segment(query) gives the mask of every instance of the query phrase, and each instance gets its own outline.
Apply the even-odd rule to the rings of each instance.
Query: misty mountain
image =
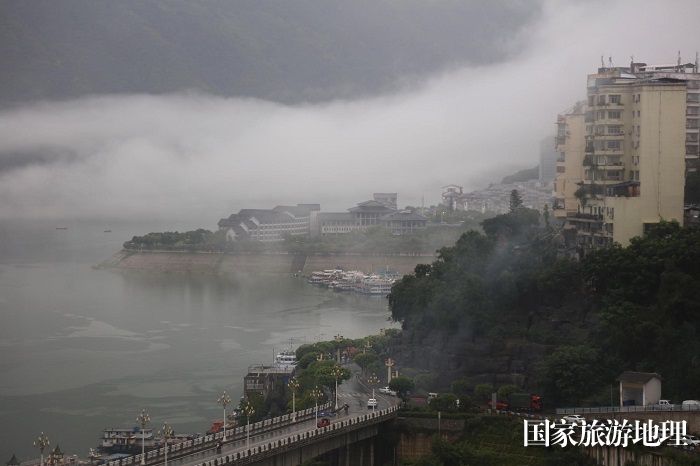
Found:
[[[539,165],[532,168],[520,170],[510,175],[506,176],[501,180],[501,184],[508,184],[532,180],[539,178]]]
[[[426,75],[466,64],[485,64],[503,61],[523,48],[518,35],[541,13],[538,5],[531,2],[508,1],[466,2],[454,0],[261,0],[215,1],[181,0],[115,1],[69,0],[0,0],[0,104],[18,103],[40,99],[63,99],[89,94],[118,93],[164,93],[191,89],[220,95],[253,97],[291,103],[375,94],[407,85]]]

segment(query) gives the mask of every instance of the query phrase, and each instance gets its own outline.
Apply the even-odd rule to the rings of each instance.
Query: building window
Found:
[[[620,104],[621,100],[621,96],[619,95],[609,95],[610,103],[615,104]]]
[[[700,94],[698,93],[689,93],[688,92],[686,101],[690,103],[699,103],[700,101]]]
[[[698,121],[700,120],[696,119],[687,119],[686,122],[686,128],[689,129],[697,129],[699,128]]]
[[[632,161],[633,165],[639,165],[639,156],[632,156]]]
[[[603,135],[605,131],[605,126],[603,125],[597,125],[595,128],[595,134],[598,135]]]
[[[698,155],[698,146],[696,145],[687,145],[686,148],[686,155],[690,155],[694,156]]]
[[[611,119],[620,119],[621,117],[621,111],[617,110],[613,111],[608,111],[608,118]]]
[[[593,106],[594,104],[594,102],[595,96],[591,95],[589,96],[588,97],[588,106]]]
[[[622,126],[618,125],[609,125],[608,128],[608,134],[622,134]]]
[[[557,173],[565,173],[565,167],[563,166],[559,166],[555,167],[557,168]]]
[[[697,133],[686,133],[686,142],[698,142],[699,140],[699,134]]]
[[[597,120],[601,120],[605,119],[606,113],[604,110],[599,110],[598,112],[597,110],[596,118]]]
[[[607,149],[615,150],[619,150],[621,146],[621,141],[617,140],[613,140],[611,141],[607,141]]]
[[[605,105],[606,100],[605,95],[599,95],[598,98],[598,105]]]
[[[700,115],[700,107],[688,106],[686,109],[686,114],[689,115]]]

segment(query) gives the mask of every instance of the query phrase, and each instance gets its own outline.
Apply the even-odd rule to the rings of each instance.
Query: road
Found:
[[[350,379],[339,385],[338,394],[338,406],[348,405],[348,415],[342,409],[337,416],[330,417],[332,423],[358,417],[372,411],[367,408],[367,401],[371,396],[371,389],[360,380],[357,369],[353,367],[353,374]],[[193,453],[174,459],[168,459],[168,466],[193,466],[202,462],[210,460],[220,456],[226,456],[246,449],[246,438],[236,440],[230,440],[224,444],[220,452],[213,448]],[[257,434],[251,433],[250,438],[249,449],[294,435],[312,431],[316,429],[316,419],[309,420],[286,426],[270,431]],[[377,410],[385,409],[398,404],[399,399],[395,397],[381,394],[375,391],[375,397],[378,402]],[[163,461],[149,464],[153,465],[164,464]]]

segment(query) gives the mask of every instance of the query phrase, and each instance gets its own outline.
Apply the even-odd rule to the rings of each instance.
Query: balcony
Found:
[[[556,136],[555,139],[555,145],[561,145],[565,144],[566,138],[565,136]]]

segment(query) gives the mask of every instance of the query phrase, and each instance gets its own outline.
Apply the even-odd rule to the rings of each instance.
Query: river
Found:
[[[140,409],[147,408],[157,429],[166,421],[178,432],[204,432],[212,420],[222,416],[216,399],[224,388],[236,399],[242,392],[242,380],[249,365],[271,362],[274,351],[321,339],[330,339],[338,333],[350,338],[379,333],[380,328],[389,327],[386,299],[334,293],[308,285],[302,280],[286,276],[252,276],[232,283],[213,277],[172,274],[152,275],[133,275],[92,268],[120,248],[122,242],[144,232],[188,227],[171,223],[142,224],[99,221],[1,221],[0,230],[0,457],[4,462],[15,452],[22,461],[39,455],[31,444],[42,430],[66,453],[85,456],[89,448],[96,446],[104,427],[133,426]]]

